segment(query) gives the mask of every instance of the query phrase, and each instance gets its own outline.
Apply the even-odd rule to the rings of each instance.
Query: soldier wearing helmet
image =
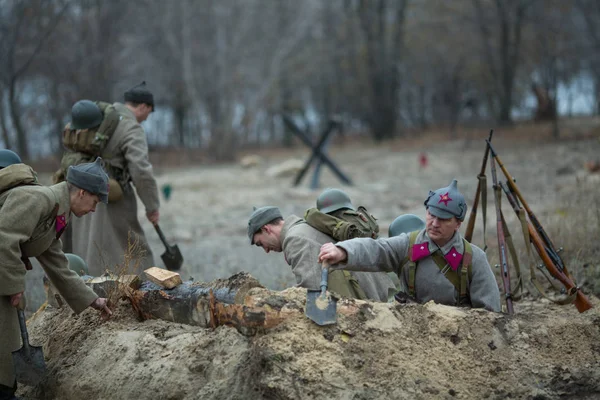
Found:
[[[425,222],[419,217],[413,214],[403,214],[394,219],[394,221],[390,225],[388,229],[388,236],[391,237],[398,236],[403,233],[408,234],[414,231],[419,231],[425,228]]]
[[[22,163],[22,161],[20,157],[14,152],[10,150],[6,149],[0,149],[0,169],[7,167],[14,164],[18,164]]]
[[[463,238],[459,231],[460,226],[466,215],[467,207],[463,196],[458,190],[457,181],[453,180],[450,185],[430,192],[424,203],[426,210],[425,228],[408,234],[403,232],[398,236],[377,239],[361,238],[340,242],[336,244],[328,243],[322,246],[319,253],[319,261],[329,261],[336,268],[357,271],[380,271],[395,272],[408,291],[407,296],[420,303],[425,303],[431,300],[441,304],[482,308],[497,312],[501,310],[499,289],[494,275],[483,251]]]
[[[144,82],[124,92],[123,103],[109,103],[80,100],[72,108],[71,132],[94,133],[88,149],[76,141],[81,135],[66,136],[71,138],[69,151],[62,158],[73,158],[73,153],[84,154],[94,154],[94,158],[99,156],[104,159],[104,167],[110,178],[109,202],[106,206],[102,205],[96,212],[78,220],[73,223],[71,237],[72,244],[67,250],[80,255],[89,267],[89,271],[92,276],[99,276],[104,271],[97,261],[101,259],[109,266],[120,265],[127,250],[129,236],[136,237],[144,257],[139,264],[140,270],[128,272],[135,273],[155,265],[152,252],[138,218],[136,193],[145,209],[147,219],[153,224],[159,223],[159,210],[160,204],[157,185],[149,159],[147,138],[141,123],[146,120],[154,109],[154,98]]]

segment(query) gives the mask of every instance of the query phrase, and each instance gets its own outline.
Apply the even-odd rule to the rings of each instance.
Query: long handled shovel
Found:
[[[34,386],[38,384],[44,377],[46,372],[46,367],[42,347],[32,346],[29,344],[28,335],[24,312],[25,302],[23,297],[17,309],[22,341],[22,347],[18,350],[12,352],[13,362],[15,369],[15,373],[17,382],[27,385]]]
[[[317,324],[321,326],[335,324],[336,322],[336,308],[337,300],[331,297],[327,291],[328,273],[329,265],[325,262],[322,263],[322,274],[320,286],[321,290],[309,290],[307,293],[307,297],[305,311],[305,315]]]
[[[160,238],[166,249],[166,251],[160,256],[168,270],[173,271],[178,271],[181,267],[183,263],[183,257],[177,245],[169,245],[161,229],[158,224],[153,224]]]

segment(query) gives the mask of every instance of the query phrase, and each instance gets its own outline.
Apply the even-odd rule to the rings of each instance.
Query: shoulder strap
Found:
[[[407,259],[406,257],[404,263],[408,262],[408,295],[414,298],[416,295],[415,285],[416,279],[416,273],[417,263],[413,260],[412,253],[419,231],[414,231],[409,234],[409,245]]]
[[[461,280],[459,294],[459,305],[470,304],[470,298],[468,290],[470,283],[472,279],[472,246],[467,240],[463,238],[464,252],[462,263],[460,268],[461,274]]]
[[[463,238],[464,252],[463,258],[460,267],[455,271],[446,267],[447,263],[440,251],[434,252],[431,257],[447,279],[453,284],[459,294],[459,305],[469,305],[470,301],[468,289],[472,278],[472,248],[470,243]],[[416,295],[416,270],[419,263],[412,261],[412,248],[416,243],[416,239],[419,231],[410,233],[410,238],[408,256],[406,261],[409,269],[408,276],[408,294],[414,298]]]

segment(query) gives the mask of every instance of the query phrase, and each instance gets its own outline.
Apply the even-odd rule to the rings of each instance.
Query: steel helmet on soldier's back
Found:
[[[321,212],[326,214],[345,208],[349,209],[354,210],[354,206],[353,206],[349,197],[346,193],[341,190],[337,189],[326,189],[321,193],[317,199],[317,209]]]
[[[421,218],[413,214],[405,214],[399,216],[390,224],[388,236],[391,237],[398,236],[403,233],[409,233],[415,231],[419,231],[425,228],[426,224]]]
[[[79,130],[80,129],[88,129],[96,127],[100,125],[103,119],[103,114],[97,104],[89,100],[79,100],[73,106],[71,112],[72,121],[71,122],[71,129]]]
[[[0,168],[4,168],[11,165],[15,164],[19,164],[23,162],[22,161],[18,155],[14,152],[10,150],[6,149],[0,149]]]
[[[79,256],[75,254],[71,253],[65,253],[65,255],[68,260],[69,269],[77,273],[79,276],[88,275],[88,268],[86,262]]]

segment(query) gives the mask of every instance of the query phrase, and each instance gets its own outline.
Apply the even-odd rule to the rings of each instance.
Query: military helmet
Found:
[[[71,128],[76,130],[81,129],[87,129],[96,127],[100,125],[103,119],[103,114],[97,104],[89,100],[79,100],[73,106],[71,112]]]
[[[341,190],[332,188],[334,189],[327,189],[322,192],[317,199],[317,209],[321,212],[326,214],[345,208],[349,209],[354,210],[354,206],[353,206],[349,197],[346,193]]]
[[[65,253],[66,258],[68,259],[69,264],[69,269],[77,273],[79,276],[88,275],[88,267],[85,261],[79,256],[75,254],[69,253]]]
[[[424,203],[428,211],[433,215],[439,218],[448,219],[455,217],[462,222],[466,216],[467,206],[464,197],[458,190],[457,185],[457,181],[455,178],[448,187],[441,188],[434,191],[430,191],[428,196]]]
[[[425,222],[419,217],[413,214],[404,214],[396,217],[389,227],[388,237],[398,236],[403,233],[409,233],[415,231],[419,231],[425,228]]]
[[[0,149],[0,168],[4,168],[11,165],[16,164],[22,163],[22,161],[20,157],[14,152],[10,150],[6,149]]]

